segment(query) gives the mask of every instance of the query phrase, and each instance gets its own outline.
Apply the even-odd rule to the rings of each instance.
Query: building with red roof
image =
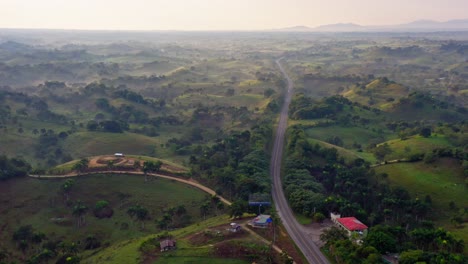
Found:
[[[353,233],[357,233],[357,234],[362,236],[366,236],[367,234],[368,227],[356,218],[354,217],[345,217],[341,218],[339,214],[331,214],[331,218],[334,223],[341,228],[347,231],[349,236],[351,237]]]

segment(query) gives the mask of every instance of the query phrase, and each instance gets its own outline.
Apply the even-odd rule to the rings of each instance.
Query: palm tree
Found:
[[[206,218],[206,214],[209,212],[210,204],[208,201],[204,203],[200,206],[200,212],[203,217],[204,221]]]
[[[211,199],[212,206],[215,210],[216,215],[218,215],[218,207],[217,207],[220,201],[220,199],[217,195],[213,195],[212,194]]]
[[[129,208],[127,212],[132,218],[136,218],[137,220],[141,222],[141,229],[144,229],[145,227],[145,222],[143,222],[149,218],[149,213],[147,209],[139,205],[137,205]]]
[[[63,185],[62,184],[62,189],[66,198],[66,201],[70,200],[69,199],[70,192],[72,188],[75,185],[75,181],[72,179],[67,179]]]
[[[74,206],[73,209],[72,213],[76,218],[77,216],[77,226],[78,228],[85,224],[85,215],[88,210],[88,206],[84,205],[79,199]]]

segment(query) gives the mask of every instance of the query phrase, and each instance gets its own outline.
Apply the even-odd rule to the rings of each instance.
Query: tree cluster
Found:
[[[21,159],[15,158],[9,158],[3,155],[0,155],[0,180],[6,180],[12,178],[26,176],[31,169],[31,166],[25,161]]]

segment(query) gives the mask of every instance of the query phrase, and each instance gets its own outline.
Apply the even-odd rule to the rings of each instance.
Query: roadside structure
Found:
[[[332,213],[329,215],[331,216],[331,220],[339,227],[344,230],[347,231],[349,237],[364,237],[366,236],[368,231],[368,227],[356,218],[354,217],[346,217],[342,218],[340,214],[336,214]]]
[[[270,215],[266,215],[260,214],[251,221],[249,223],[252,227],[261,228],[269,228],[272,223],[272,219]]]

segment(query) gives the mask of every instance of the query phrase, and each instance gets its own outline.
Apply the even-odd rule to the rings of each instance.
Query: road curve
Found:
[[[274,140],[273,152],[271,158],[270,171],[272,179],[272,194],[275,205],[279,215],[285,228],[291,237],[302,252],[309,263],[319,264],[324,263],[328,264],[329,262],[312,240],[302,231],[301,225],[297,222],[289,205],[285,197],[282,186],[281,173],[281,166],[284,143],[285,132],[287,127],[288,111],[293,92],[293,82],[284,69],[281,64],[282,57],[275,62],[287,81],[287,89],[283,105],[281,111],[276,133]]]
[[[40,179],[68,178],[88,175],[103,174],[116,174],[139,175],[144,175],[144,172],[132,171],[98,171],[96,172],[88,172],[79,174],[77,173],[72,173],[64,175],[29,175],[29,177]],[[151,173],[147,173],[148,176],[157,177],[173,180],[190,185],[199,189],[209,194],[218,196],[221,201],[226,204],[230,206],[232,204],[230,201],[219,195],[213,190],[205,186],[194,181],[184,179],[172,176],[165,175],[161,174]]]

